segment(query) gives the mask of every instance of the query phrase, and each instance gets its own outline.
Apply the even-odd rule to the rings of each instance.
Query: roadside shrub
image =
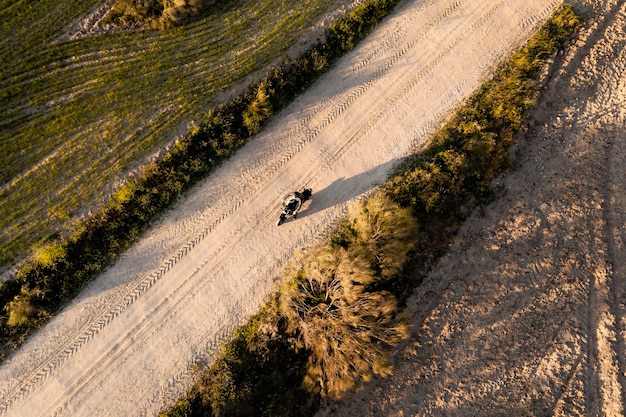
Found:
[[[270,95],[268,91],[268,81],[262,81],[256,88],[254,95],[243,114],[243,123],[248,130],[249,134],[252,135],[260,131],[262,123],[269,118],[272,113],[270,98]]]
[[[348,51],[354,48],[357,43],[367,35],[374,26],[382,20],[382,18],[388,14],[398,2],[397,0],[376,0],[364,3],[358,6],[346,16],[339,19],[330,26],[327,32],[327,43],[332,51],[338,53]]]
[[[53,266],[57,262],[63,260],[67,254],[67,249],[62,243],[58,242],[53,242],[39,249],[34,253],[33,257],[33,261],[44,266],[49,267]]]
[[[349,247],[350,254],[355,258],[365,258],[374,272],[383,279],[389,279],[398,274],[407,257],[417,235],[418,227],[416,219],[408,208],[403,209],[381,192],[362,201],[351,208],[348,217],[349,224],[353,232],[354,240]]]
[[[385,291],[373,292],[368,290],[368,285],[377,280],[366,259],[350,257],[346,251],[329,246],[321,246],[296,264],[291,271],[292,278],[281,287],[281,310],[292,327],[292,332],[299,334],[298,343],[310,353],[304,385],[327,396],[338,398],[375,374],[386,375],[390,370],[387,354],[388,349],[407,335],[407,329],[397,301],[393,295]]]
[[[170,408],[167,412],[163,412],[158,414],[159,417],[204,417],[206,413],[194,411],[194,404],[187,399],[179,399],[173,407]]]
[[[297,255],[296,260],[285,273],[286,279],[280,293],[280,311],[286,318],[291,332],[299,335],[295,346],[308,350],[309,356],[305,385],[315,391],[319,390],[323,395],[338,398],[375,374],[384,375],[390,370],[386,351],[407,335],[407,328],[396,296],[376,285],[388,280],[398,273],[413,246],[417,225],[409,210],[400,208],[382,194],[378,194],[360,203],[350,212],[344,233],[346,245],[340,246],[329,244],[319,246],[306,255]]]
[[[8,314],[7,325],[10,326],[18,326],[27,324],[32,321],[38,312],[38,310],[34,305],[37,299],[41,299],[43,296],[43,292],[37,288],[32,289],[25,286],[23,286],[20,291],[19,295],[15,296],[15,298],[5,306],[5,309]]]

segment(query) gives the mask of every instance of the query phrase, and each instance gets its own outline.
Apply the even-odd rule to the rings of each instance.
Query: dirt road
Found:
[[[588,2],[586,9],[591,19],[576,46],[557,58],[550,69],[544,89],[514,155],[514,169],[497,182],[498,200],[468,220],[452,247],[411,300],[415,326],[412,339],[395,355],[396,367],[392,377],[375,381],[346,401],[328,408],[319,416],[625,416],[626,383],[626,32],[626,3],[613,1]]]
[[[150,416],[182,394],[192,383],[196,364],[202,366],[211,361],[213,351],[244,318],[257,311],[266,294],[274,290],[276,273],[295,248],[314,242],[340,216],[350,202],[385,179],[393,164],[429,136],[445,115],[473,91],[505,55],[529,36],[560,2],[555,0],[407,0],[363,43],[271,123],[269,127],[177,205],[134,247],[81,294],[74,302],[0,367],[0,416]],[[297,220],[275,227],[281,197],[290,191],[307,185],[315,192]],[[599,282],[595,293],[600,304],[603,294]],[[436,299],[443,300],[448,293],[440,290]]]

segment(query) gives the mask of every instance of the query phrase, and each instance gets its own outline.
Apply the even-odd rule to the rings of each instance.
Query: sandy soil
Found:
[[[319,416],[624,416],[626,387],[626,246],[626,32],[626,3],[600,0],[585,10],[592,18],[575,47],[557,58],[547,74],[545,87],[514,154],[515,168],[497,182],[498,201],[471,216],[451,248],[410,301],[415,326],[412,338],[395,355],[396,368],[392,377],[374,380],[365,390],[325,409]]]
[[[425,140],[445,116],[482,82],[500,59],[529,36],[560,2],[555,0],[407,0],[357,49],[270,124],[268,128],[162,218],[143,239],[91,285],[74,302],[0,367],[0,416],[151,416],[183,393],[193,381],[196,367],[206,365],[231,331],[258,308],[267,294],[275,289],[277,272],[295,248],[316,242],[352,201],[385,179],[393,164]],[[416,324],[415,337],[397,354],[398,372],[391,378],[375,382],[344,405],[332,406],[342,413],[358,415],[449,414],[466,415],[525,410],[601,411],[622,410],[623,365],[619,276],[624,277],[618,261],[623,247],[615,225],[622,224],[624,199],[618,138],[623,128],[619,88],[619,53],[600,42],[622,39],[612,24],[623,24],[620,7],[608,5],[609,12],[574,53],[555,68],[536,122],[518,151],[516,174],[501,180],[502,199],[471,222],[412,303]],[[286,193],[308,185],[315,192],[297,220],[275,227],[280,200]],[[613,69],[596,73],[597,61]]]

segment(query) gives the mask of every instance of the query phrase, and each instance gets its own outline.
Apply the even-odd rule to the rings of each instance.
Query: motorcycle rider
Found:
[[[290,211],[293,215],[294,219],[297,218],[297,213],[299,209],[302,205],[302,196],[300,192],[296,191],[295,191],[286,204],[286,209]]]

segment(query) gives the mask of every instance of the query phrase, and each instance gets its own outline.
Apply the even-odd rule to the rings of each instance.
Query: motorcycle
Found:
[[[300,192],[297,191],[283,199],[283,208],[281,213],[277,222],[277,226],[279,226],[290,216],[297,219],[297,214],[303,203],[307,201],[312,195],[312,189],[306,188]]]

